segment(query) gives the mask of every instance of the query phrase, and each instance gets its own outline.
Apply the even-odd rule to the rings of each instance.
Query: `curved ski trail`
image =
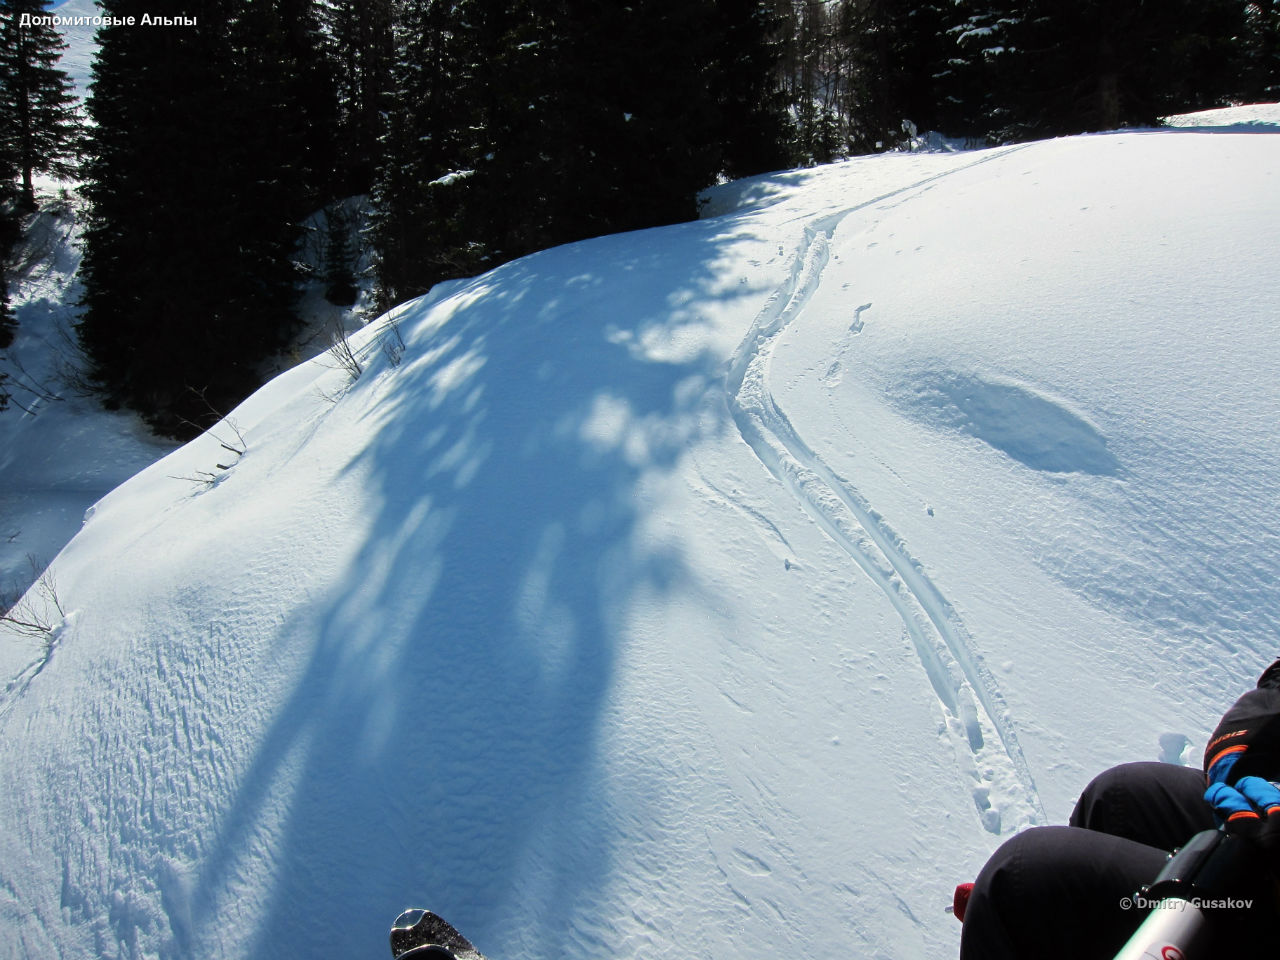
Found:
[[[959,616],[901,540],[852,483],[838,476],[808,445],[778,405],[769,388],[768,370],[776,340],[804,311],[819,286],[830,257],[830,241],[839,225],[853,213],[925,187],[937,180],[1012,152],[1006,150],[924,179],[807,224],[787,278],[770,297],[733,355],[726,381],[729,407],[739,432],[768,471],[785,486],[817,524],[883,591],[901,619],[942,707],[960,768],[971,782],[971,792],[983,827],[996,834],[1026,823],[1047,822],[1033,780],[995,680],[973,650],[970,636]]]

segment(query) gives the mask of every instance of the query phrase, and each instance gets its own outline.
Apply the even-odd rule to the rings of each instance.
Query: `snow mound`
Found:
[[[985,442],[1029,467],[1050,472],[1081,472],[1102,475],[1115,475],[1120,466],[1108,449],[1105,435],[1084,417],[1072,411],[1068,403],[1049,397],[1035,388],[1018,383],[993,381],[952,371],[932,371],[903,386],[909,391],[909,398],[902,398],[907,413],[937,425],[959,429]]]
[[[1257,104],[1200,111],[1167,118],[1165,122],[1171,127],[1209,132],[1264,133],[1280,132],[1280,104]]]

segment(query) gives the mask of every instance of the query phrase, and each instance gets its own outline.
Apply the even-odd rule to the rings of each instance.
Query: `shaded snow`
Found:
[[[1070,409],[1070,405],[1017,382],[1002,382],[950,371],[926,372],[901,385],[907,395],[901,401],[907,412],[942,427],[955,427],[980,439],[1033,469],[1064,473],[1078,472],[1107,475],[1117,474],[1120,465],[1107,448],[1107,440],[1098,427]]]

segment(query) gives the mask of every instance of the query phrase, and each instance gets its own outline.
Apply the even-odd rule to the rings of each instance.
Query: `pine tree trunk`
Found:
[[[21,213],[30,213],[35,211],[37,206],[34,191],[32,166],[24,164],[23,171],[23,184],[18,206]]]
[[[1120,89],[1119,72],[1116,61],[1117,57],[1114,44],[1110,37],[1105,36],[1101,39],[1099,51],[1099,65],[1097,89],[1099,118],[1099,129],[1115,129],[1120,126],[1123,116]]]
[[[1122,109],[1118,72],[1109,71],[1100,75],[1098,83],[1098,92],[1101,129],[1111,130],[1116,129],[1121,125]]]

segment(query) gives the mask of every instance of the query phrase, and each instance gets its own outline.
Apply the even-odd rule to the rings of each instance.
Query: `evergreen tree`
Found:
[[[13,342],[16,326],[16,321],[10,303],[10,296],[7,280],[9,255],[13,240],[14,229],[11,204],[5,200],[0,190],[0,349],[6,348]],[[3,386],[0,382],[0,394],[3,394]],[[0,401],[0,410],[4,404]]]
[[[570,0],[558,21],[549,110],[551,123],[542,131],[554,138],[542,147],[555,159],[547,176],[554,196],[551,213],[558,227],[555,242],[691,219],[697,215],[696,194],[714,181],[722,163],[720,91],[717,86],[717,23],[715,3],[692,0],[641,0],[590,16],[595,5],[583,0]]]
[[[0,349],[6,348],[13,342],[16,324],[10,303],[7,279],[7,270],[0,263]]]
[[[721,149],[720,172],[732,179],[784,168],[794,163],[793,143],[795,134],[789,114],[781,70],[786,53],[785,18],[775,3],[758,0],[719,0],[714,4],[716,29],[714,38],[712,82],[718,104],[718,141]]]
[[[785,40],[781,71],[784,96],[794,123],[794,155],[797,161],[805,163],[828,162],[845,152],[847,129],[843,109],[848,100],[849,70],[837,41],[839,10],[834,11],[822,0],[783,0],[782,21]]]
[[[468,229],[477,235],[482,265],[490,266],[557,243],[559,232],[555,229],[556,161],[572,143],[567,141],[560,81],[567,66],[566,36],[554,27],[565,15],[558,0],[480,0],[475,4],[476,48],[474,93],[476,173],[465,183]]]
[[[248,36],[247,48],[256,49],[268,60],[258,68],[276,88],[277,107],[273,119],[288,125],[280,129],[275,142],[283,148],[276,162],[293,170],[298,182],[291,191],[300,202],[299,215],[304,216],[338,198],[347,195],[339,167],[341,162],[339,114],[335,68],[328,55],[329,41],[322,28],[321,9],[316,0],[275,0],[275,4],[250,4],[241,17],[251,29],[264,31],[260,36]]]
[[[12,344],[14,338],[16,323],[10,303],[10,298],[7,280],[7,270],[0,263],[0,349],[6,348]],[[4,405],[0,405],[1,410]]]
[[[972,70],[978,74],[981,103],[970,103],[971,111],[995,138],[1007,140],[1156,124],[1162,116],[1185,110],[1211,107],[1223,103],[1236,86],[1241,50],[1235,39],[1244,31],[1244,5],[1236,0],[1166,0],[1155,4],[1137,0],[1084,0],[1070,5],[1046,0],[964,0],[957,6],[968,17],[960,38]]]
[[[770,161],[746,160],[762,167],[785,155],[777,144],[785,128],[779,107],[748,92],[735,102],[729,96],[726,48],[714,0],[644,0],[605,8],[579,0],[528,0],[515,4],[483,3],[477,70],[479,108],[485,135],[469,190],[480,198],[492,258],[505,259],[550,245],[611,232],[689,219],[697,214],[696,195],[726,167],[727,117],[748,120],[763,142],[759,153]],[[766,25],[768,19],[739,16],[736,35],[748,55],[746,27]],[[735,149],[736,163],[747,155],[740,144]]]
[[[394,60],[392,25],[395,18],[393,0],[322,0],[319,13],[325,39],[325,53],[337,103],[337,126],[334,197],[362,195],[370,192],[376,179],[380,161],[379,147],[388,110]]]
[[[37,19],[45,16],[50,0],[0,0],[0,124],[1,149],[21,177],[20,210],[35,210],[33,173],[46,171],[69,177],[73,169],[82,137],[72,80],[56,66],[67,45],[55,28]]]
[[[770,67],[777,55],[766,4],[736,0],[643,0],[605,7],[582,0],[457,1],[405,0],[397,7],[396,63],[374,204],[379,284],[387,303],[422,292],[442,278],[470,273],[548,246],[607,233],[690,219],[697,214],[697,194],[727,168],[738,174],[782,167],[787,159],[785,116]]]
[[[10,251],[19,233],[17,218],[15,213],[16,191],[13,180],[5,175],[0,181],[0,350],[10,347],[14,339],[16,328],[16,319],[10,304],[10,296],[7,280]],[[11,395],[8,388],[9,374],[0,370],[0,412],[7,408]]]
[[[89,105],[95,124],[85,192],[92,205],[82,269],[85,311],[78,333],[110,402],[137,408],[160,431],[182,437],[210,420],[210,408],[228,409],[259,385],[259,366],[294,327],[296,219],[306,207],[307,194],[294,143],[280,141],[281,132],[295,132],[286,78],[278,68],[278,4],[238,5],[225,0],[192,0],[185,9],[198,25],[145,28],[112,25],[102,30]],[[107,0],[104,11],[118,19],[151,12],[146,0]]]
[[[465,221],[468,198],[465,181],[473,173],[475,141],[475,34],[470,24],[471,4],[433,0],[403,0],[398,9],[394,33],[395,57],[374,200],[373,238],[377,252],[379,299],[385,307],[422,293],[441,280],[470,273],[481,263],[474,243],[482,233],[474,222]]]
[[[1280,0],[1260,0],[1245,5],[1244,61],[1237,97],[1245,102],[1269,102],[1280,98]]]
[[[838,34],[843,50],[844,68],[848,75],[844,113],[848,116],[850,146],[855,153],[875,152],[897,146],[909,138],[913,130],[937,129],[945,116],[945,84],[948,80],[956,43],[948,32],[954,3],[894,0],[844,0],[839,9]]]
[[[357,256],[352,234],[353,220],[343,203],[335,203],[327,210],[325,236],[322,260],[322,278],[325,298],[334,305],[346,307],[353,306],[359,297],[355,273],[355,263]]]

